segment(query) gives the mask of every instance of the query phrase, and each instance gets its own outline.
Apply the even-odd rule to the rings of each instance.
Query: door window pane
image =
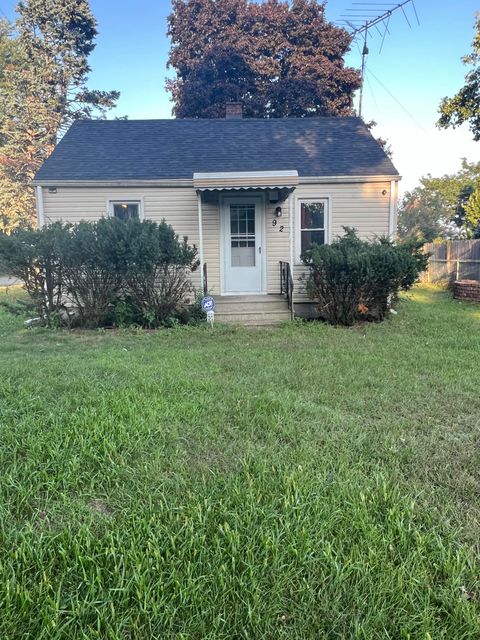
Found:
[[[255,247],[244,247],[243,246],[236,248],[232,247],[231,252],[231,267],[255,267]]]
[[[255,224],[255,204],[242,205],[230,205],[231,254],[231,267],[254,267],[256,264],[256,247]]]

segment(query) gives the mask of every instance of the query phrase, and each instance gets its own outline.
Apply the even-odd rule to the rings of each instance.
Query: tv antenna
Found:
[[[390,18],[397,11],[401,11],[408,25],[411,29],[411,23],[405,9],[406,5],[411,5],[418,25],[420,24],[414,0],[405,0],[399,3],[379,2],[352,2],[352,9],[347,9],[345,13],[340,16],[341,20],[337,22],[344,27],[348,27],[353,40],[359,36],[363,36],[363,41],[361,73],[361,82],[359,96],[359,116],[362,116],[363,89],[365,80],[366,62],[369,51],[367,42],[370,30],[375,29],[381,37],[380,53],[382,50],[386,35],[390,34],[389,27]]]

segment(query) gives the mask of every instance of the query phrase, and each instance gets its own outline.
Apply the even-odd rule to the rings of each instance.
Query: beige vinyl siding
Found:
[[[57,187],[57,193],[49,193],[47,188],[43,188],[45,219],[47,223],[62,220],[72,222],[83,220],[95,220],[107,214],[108,200],[143,199],[145,219],[160,220],[165,219],[175,230],[180,237],[187,236],[190,243],[199,246],[197,195],[192,187]],[[296,301],[306,300],[302,286],[298,279],[305,270],[297,261],[298,203],[301,199],[328,198],[331,209],[331,228],[328,235],[332,239],[343,233],[342,226],[354,226],[362,238],[389,233],[390,195],[390,181],[384,182],[299,184],[292,196],[292,211],[295,296]],[[262,251],[266,252],[266,280],[268,293],[278,293],[280,289],[279,264],[281,260],[290,262],[290,239],[289,200],[279,203],[269,203],[265,193],[265,234]],[[221,233],[219,204],[215,202],[202,202],[204,249],[204,257],[208,270],[208,288],[212,294],[219,295],[221,290]],[[200,268],[191,278],[196,289],[200,287]],[[282,215],[273,226],[276,206],[282,206]],[[381,194],[386,189],[386,195]]]
[[[266,235],[264,244],[266,252],[267,278],[267,293],[274,294],[280,293],[280,282],[279,261],[290,261],[290,232],[289,203],[288,198],[285,202],[277,203],[272,203],[266,202]],[[275,210],[280,205],[282,209],[282,216],[276,219]],[[274,226],[272,223],[274,219],[278,223]]]
[[[354,227],[361,238],[371,238],[377,235],[387,235],[389,231],[390,199],[391,181],[379,182],[312,184],[300,184],[294,192],[294,202],[295,219],[294,230],[295,262],[294,269],[295,291],[295,301],[307,300],[302,283],[298,280],[307,270],[299,263],[297,238],[299,226],[299,201],[302,199],[329,198],[331,226],[329,233],[330,240],[342,235],[344,226]],[[397,191],[395,186],[394,196]],[[385,190],[386,194],[381,193]]]
[[[218,203],[204,203],[202,205],[203,234],[204,254],[204,260],[207,265],[207,284],[209,293],[213,295],[220,295],[221,290],[220,279],[220,209]]]
[[[74,223],[83,220],[96,220],[107,215],[108,200],[143,198],[144,212],[145,219],[160,221],[164,219],[173,226],[176,232],[182,239],[186,235],[190,244],[194,244],[199,248],[197,196],[193,188],[180,187],[57,187],[57,193],[49,193],[47,188],[43,188],[45,218],[46,224],[60,220]],[[200,269],[192,275],[192,282],[196,288],[200,288]]]

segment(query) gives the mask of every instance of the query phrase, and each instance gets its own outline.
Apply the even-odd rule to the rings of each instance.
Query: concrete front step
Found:
[[[249,314],[223,313],[215,313],[215,320],[222,323],[234,324],[253,325],[266,324],[275,325],[279,325],[289,321],[291,317],[290,312],[288,311],[285,313],[281,313],[277,312],[273,313],[267,313],[257,314],[253,313]]]
[[[235,304],[242,304],[247,303],[251,304],[264,305],[272,304],[280,302],[286,304],[286,298],[278,294],[266,294],[262,295],[234,295],[214,296],[217,305],[228,304],[228,305]]]
[[[280,321],[266,320],[238,321],[227,321],[223,319],[215,319],[219,324],[238,327],[253,328],[276,328],[280,327],[290,320]]]
[[[274,301],[273,303],[259,304],[254,304],[246,302],[237,302],[230,304],[221,303],[221,304],[216,303],[215,311],[219,314],[222,313],[253,314],[268,313],[274,313],[276,312],[281,313],[289,310],[286,301]]]
[[[224,296],[215,298],[216,305],[215,314],[215,318],[218,322],[243,325],[248,326],[278,326],[290,320],[291,316],[286,299],[282,296],[276,295],[250,296]]]

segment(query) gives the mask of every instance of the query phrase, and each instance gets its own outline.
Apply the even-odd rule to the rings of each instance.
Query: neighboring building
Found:
[[[218,297],[224,319],[248,320],[253,315],[265,323],[288,316],[287,303],[278,297],[290,271],[294,285],[293,304],[296,314],[308,312],[307,299],[297,278],[305,271],[300,262],[300,253],[313,242],[328,243],[347,226],[355,227],[362,237],[395,234],[399,174],[359,117],[324,117],[267,119],[243,119],[237,104],[228,105],[226,119],[79,121],[73,125],[35,176],[39,225],[59,220],[73,222],[98,219],[103,216],[130,217],[165,220],[197,247],[203,268],[192,274],[193,284],[200,290],[206,286],[211,294]]]

